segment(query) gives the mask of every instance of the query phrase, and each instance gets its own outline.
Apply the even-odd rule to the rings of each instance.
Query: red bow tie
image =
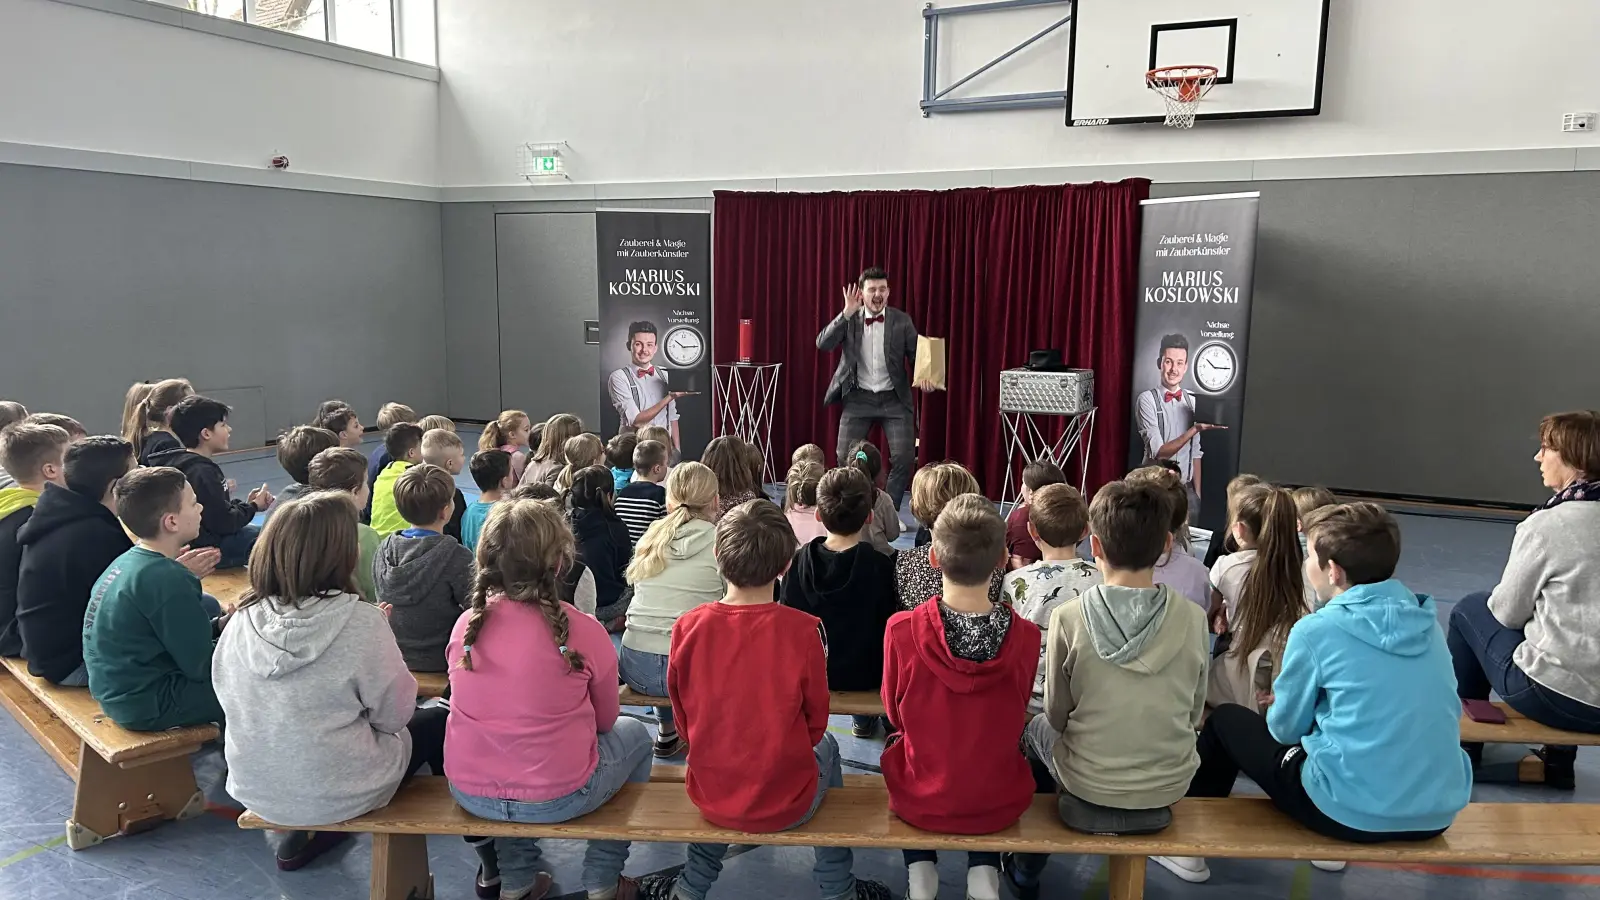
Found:
[[[869,326],[878,323],[884,322],[885,316],[881,314],[874,316],[868,316],[864,318],[864,325]]]
[[[1177,392],[1168,392],[1164,394],[1164,402],[1169,402],[1182,401],[1183,397],[1183,393],[1180,388]]]
[[[648,368],[642,368],[637,370],[637,377],[642,378],[654,376],[656,371],[655,367],[652,366]]]

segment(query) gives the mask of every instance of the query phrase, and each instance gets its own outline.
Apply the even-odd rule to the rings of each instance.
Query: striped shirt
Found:
[[[635,546],[651,524],[666,515],[665,490],[660,484],[646,481],[634,481],[615,494],[615,511],[626,527],[631,541]]]

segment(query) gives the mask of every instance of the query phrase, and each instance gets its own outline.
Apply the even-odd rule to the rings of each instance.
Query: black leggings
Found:
[[[433,775],[444,777],[444,743],[448,709],[441,707],[416,709],[407,728],[411,736],[411,754],[402,783],[406,783],[418,773],[423,766],[427,765]]]
[[[1228,797],[1240,770],[1251,777],[1268,795],[1276,806],[1296,821],[1323,836],[1354,843],[1426,840],[1443,833],[1444,829],[1413,832],[1370,832],[1353,829],[1334,821],[1318,809],[1304,790],[1300,775],[1306,755],[1301,745],[1281,745],[1271,735],[1264,716],[1237,704],[1224,704],[1212,712],[1199,736],[1200,767],[1192,779],[1187,795],[1193,797]]]

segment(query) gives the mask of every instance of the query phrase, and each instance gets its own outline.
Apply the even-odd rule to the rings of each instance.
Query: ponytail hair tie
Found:
[[[561,645],[557,648],[559,652],[564,655],[568,652],[568,645]]]
[[[868,461],[868,457],[862,450],[857,450],[854,455],[854,459],[860,461],[864,462]]]
[[[470,654],[473,648],[473,644],[464,644],[462,649],[464,653]]]

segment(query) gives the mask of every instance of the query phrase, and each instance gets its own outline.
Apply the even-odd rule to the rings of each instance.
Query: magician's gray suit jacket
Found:
[[[857,387],[858,365],[862,351],[864,327],[860,311],[847,316],[841,311],[818,335],[816,343],[819,350],[829,352],[842,345],[843,350],[824,398],[824,405],[841,403],[847,394]],[[891,306],[885,308],[884,352],[887,357],[886,363],[893,388],[898,398],[907,410],[913,410],[909,370],[914,365],[918,334],[910,316],[903,311]]]

